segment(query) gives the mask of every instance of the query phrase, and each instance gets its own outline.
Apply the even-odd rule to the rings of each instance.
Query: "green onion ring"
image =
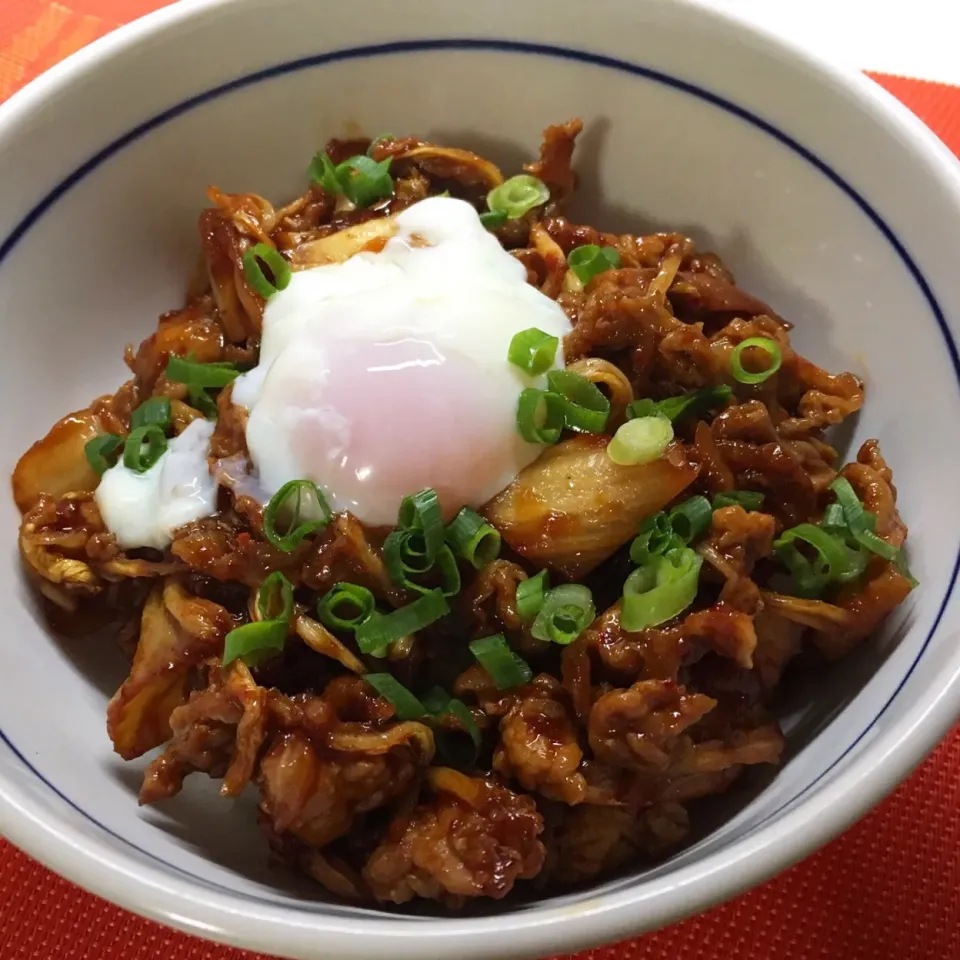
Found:
[[[517,616],[525,623],[532,622],[543,607],[545,596],[550,587],[548,570],[544,569],[534,576],[517,583],[515,604]]]
[[[501,534],[470,508],[463,507],[445,531],[446,539],[456,554],[466,560],[476,569],[480,569],[497,558],[501,548]]]
[[[638,466],[650,463],[661,458],[674,438],[674,431],[669,419],[659,415],[631,419],[621,425],[611,439],[606,450],[608,457],[615,463],[622,466]]]
[[[433,561],[444,542],[444,529],[441,509],[437,493],[432,489],[428,488],[402,499],[398,514],[398,526],[403,530],[418,531],[422,533],[427,560]]]
[[[505,214],[508,219],[518,219],[536,207],[546,203],[550,198],[549,188],[540,180],[532,175],[522,174],[510,178],[491,190],[486,197],[489,211]]]
[[[553,444],[559,440],[565,421],[565,404],[563,398],[555,393],[528,387],[519,394],[517,412],[517,427],[523,439],[530,443],[543,444]]]
[[[638,535],[631,544],[630,553],[630,560],[636,564],[643,566],[647,564],[654,558],[662,556],[671,550],[684,546],[673,530],[673,526],[666,512],[661,511],[648,518],[641,523]]]
[[[290,552],[307,536],[325,527],[331,519],[331,511],[324,495],[316,485],[308,480],[293,480],[283,485],[271,498],[263,513],[263,531],[266,538],[273,546],[285,552]]]
[[[621,264],[621,259],[619,253],[614,247],[602,247],[592,244],[575,247],[568,255],[567,260],[570,268],[584,286],[595,276],[608,270],[619,268]]]
[[[580,584],[563,584],[549,591],[546,595],[540,610],[531,628],[531,635],[538,639],[563,645],[571,644],[595,618],[596,612],[591,591],[587,587]]]
[[[111,434],[102,434],[92,438],[85,444],[84,451],[89,466],[101,477],[105,472],[116,464],[119,458],[124,442],[121,437]]]
[[[780,345],[775,341],[766,337],[752,337],[744,340],[733,350],[730,359],[730,365],[731,375],[739,382],[745,384],[758,384],[764,382],[772,376],[780,369],[782,362],[782,353]],[[749,371],[743,366],[742,357],[744,352],[752,349],[760,349],[766,353],[769,361],[767,367],[761,371]]]
[[[654,558],[647,565],[639,567],[626,579],[623,591],[620,624],[625,631],[634,632],[663,623],[675,617],[692,604],[697,592],[702,558],[691,549],[686,547],[672,550],[664,556]]]
[[[318,619],[331,630],[341,630],[353,632],[375,612],[375,599],[371,591],[362,586],[347,582],[340,582],[333,586],[319,601],[317,605]]]
[[[529,328],[518,333],[512,338],[508,351],[508,361],[530,375],[538,376],[546,372],[553,364],[559,344],[559,338],[546,333],[538,328]]]
[[[162,429],[154,424],[149,424],[131,431],[124,444],[123,459],[124,466],[137,473],[144,473],[155,465],[167,450],[167,440]]]
[[[273,571],[262,583],[257,594],[257,607],[261,620],[279,620],[289,623],[292,618],[294,610],[293,588],[291,583],[281,571]]]
[[[242,262],[245,279],[251,288],[264,299],[268,299],[288,286],[292,275],[291,267],[275,248],[265,243],[258,243],[244,252]],[[265,274],[261,262],[268,268],[272,276],[272,282]]]
[[[713,510],[709,501],[704,496],[696,495],[679,504],[669,511],[668,517],[675,535],[682,541],[685,546],[697,539],[709,529],[712,519]]]
[[[581,375],[565,370],[552,370],[547,375],[547,380],[550,391],[560,395],[563,401],[565,425],[575,430],[590,433],[602,433],[605,429],[610,410],[610,401],[594,383]]]

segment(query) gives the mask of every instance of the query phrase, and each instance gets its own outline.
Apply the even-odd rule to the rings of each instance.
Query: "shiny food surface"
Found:
[[[532,206],[496,167],[467,151],[410,138],[330,143],[310,167],[314,183],[282,209],[254,194],[211,193],[198,225],[206,275],[128,359],[131,380],[58,423],[22,457],[13,477],[24,565],[46,604],[84,628],[107,624],[134,649],[130,673],[108,706],[108,732],[119,755],[130,760],[163,746],[143,777],[142,802],[163,802],[196,772],[217,778],[228,798],[251,786],[258,792],[261,824],[276,856],[341,900],[391,905],[426,897],[453,911],[475,897],[537,896],[579,887],[669,854],[689,836],[693,801],[725,791],[752,766],[778,763],[785,743],[773,711],[783,673],[804,660],[821,670],[868,639],[911,590],[891,469],[872,439],[847,463],[830,443],[830,429],[863,407],[864,387],[852,373],[832,374],[796,353],[776,309],[742,290],[720,258],[679,233],[615,234],[567,219],[564,207],[577,183],[572,161],[579,120],[546,129],[540,155],[522,174]],[[202,433],[217,510],[172,530],[164,547],[127,548],[101,482],[83,463],[90,442],[111,434],[125,449],[146,400],[169,399],[165,457]],[[522,392],[542,388],[507,360],[515,334],[529,327],[562,340],[540,399],[560,424],[541,445],[518,440]],[[630,416],[670,418],[669,442],[651,462],[615,463],[606,452],[611,437]],[[329,591],[348,588],[376,611],[359,623],[346,605],[330,618]],[[250,261],[261,243],[292,269],[259,275]],[[368,170],[366,206],[347,178]]]

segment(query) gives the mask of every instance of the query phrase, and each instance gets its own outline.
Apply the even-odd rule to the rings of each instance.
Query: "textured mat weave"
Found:
[[[957,960],[960,956],[960,731],[955,731],[907,783],[870,815],[826,849],[762,887],[701,916],[636,940],[582,955],[590,960]],[[256,960],[253,954],[205,943],[126,913],[60,879],[0,839],[0,960]],[[0,100],[81,46],[125,22],[162,5],[162,0],[68,0],[64,4],[39,0],[0,0]],[[875,78],[913,110],[960,154],[960,88],[875,74]]]

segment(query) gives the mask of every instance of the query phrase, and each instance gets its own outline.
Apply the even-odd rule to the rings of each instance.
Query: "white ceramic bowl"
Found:
[[[305,0],[205,0],[176,4],[92,45],[34,83],[0,109],[0,309],[5,327],[0,369],[4,469],[60,415],[121,382],[121,347],[153,330],[156,315],[177,304],[196,252],[195,217],[209,183],[281,199],[298,191],[309,156],[331,134],[389,130],[474,147],[513,168],[536,149],[540,127],[577,114],[588,124],[578,155],[583,184],[578,215],[608,228],[640,223],[682,229],[721,252],[745,286],[795,322],[799,349],[832,369],[856,369],[870,387],[854,440],[879,435],[896,474],[914,569],[922,583],[877,639],[783,704],[790,749],[785,766],[765,784],[750,779],[726,800],[729,819],[667,863],[586,892],[463,918],[426,919],[321,904],[278,872],[268,872],[250,801],[227,805],[200,776],[171,804],[139,810],[135,799],[141,764],[126,765],[113,755],[104,728],[104,704],[125,671],[118,652],[55,642],[38,626],[14,557],[15,509],[5,500],[1,519],[8,545],[0,577],[5,626],[0,644],[0,826],[9,838],[62,874],[126,907],[200,935],[284,956],[362,958],[520,957],[572,950],[646,930],[707,906],[785,867],[852,822],[920,760],[960,712],[958,604],[953,592],[960,541],[957,318],[960,307],[960,180],[954,158],[919,122],[868,80],[843,74],[707,8],[675,0],[595,0],[589,7],[522,0],[466,4],[431,0],[367,0],[361,6]]]

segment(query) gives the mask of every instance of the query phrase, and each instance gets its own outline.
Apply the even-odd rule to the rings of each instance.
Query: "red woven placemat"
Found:
[[[701,916],[639,939],[582,955],[590,960],[953,960],[960,957],[960,730],[956,730],[906,784],[860,823],[821,852],[767,884]],[[60,879],[0,839],[0,960],[256,960],[257,955],[206,943],[129,914]],[[163,0],[0,0],[0,100],[82,45],[133,18],[165,4]],[[885,76],[874,77],[928,123],[954,151],[960,153],[960,88]]]

